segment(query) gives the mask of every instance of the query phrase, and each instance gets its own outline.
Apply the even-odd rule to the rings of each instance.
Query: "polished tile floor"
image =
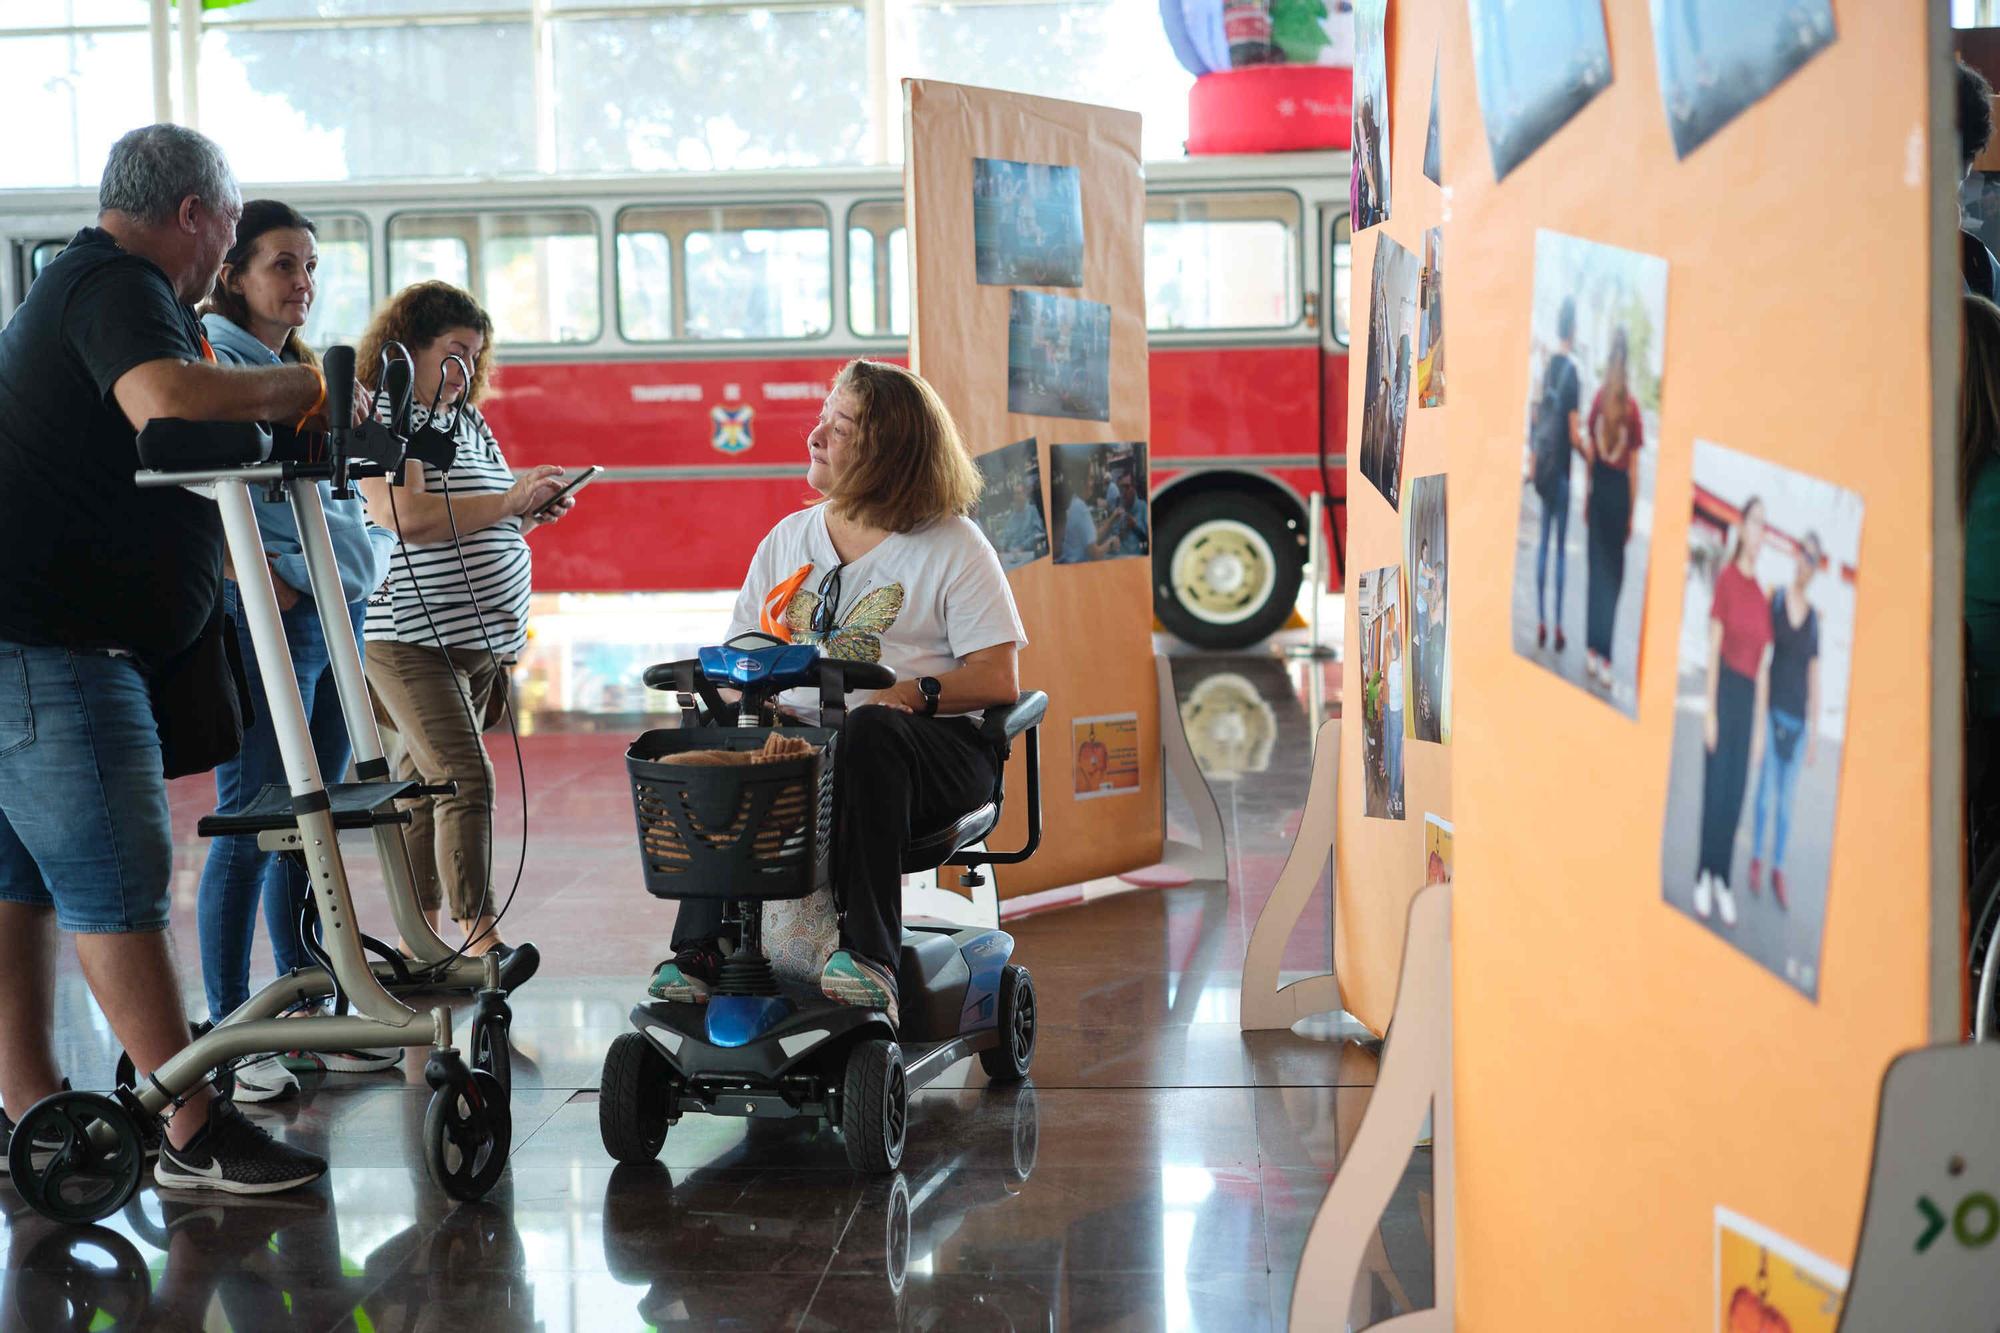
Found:
[[[1358,1030],[1327,1019],[1305,1032],[1242,1034],[1236,992],[1248,933],[1286,853],[1305,787],[1314,709],[1337,696],[1338,670],[1266,656],[1176,658],[1177,692],[1208,722],[1195,741],[1229,828],[1229,881],[1134,891],[1012,920],[1019,959],[1035,971],[1043,1024],[1031,1082],[992,1088],[970,1060],[916,1097],[904,1169],[886,1180],[852,1175],[836,1138],[690,1115],[672,1130],[656,1166],[615,1168],[598,1141],[596,1090],[601,1060],[669,934],[672,907],[641,892],[620,757],[634,720],[537,716],[522,744],[530,796],[526,869],[506,933],[543,949],[543,972],[514,998],[514,1155],[505,1178],[482,1204],[454,1206],[427,1181],[421,1161],[422,1061],[379,1075],[310,1076],[301,1100],[250,1112],[285,1138],[329,1155],[335,1169],[321,1186],[288,1197],[222,1204],[144,1189],[122,1214],[84,1231],[45,1224],[0,1184],[0,1330],[175,1328],[258,1330],[988,1329],[1282,1328],[1307,1228],[1369,1098],[1377,1058]],[[1382,1224],[1351,1314],[1357,1326],[1431,1301],[1429,1151],[1417,1148]],[[61,975],[60,1018],[65,1066],[82,1086],[107,1084],[117,1050],[69,958]],[[176,825],[187,829],[176,879],[175,930],[191,1002],[198,994],[193,902],[203,849],[191,832],[210,795],[198,781],[174,787]],[[1292,938],[1286,964],[1302,973],[1327,965],[1329,920],[1324,891]],[[364,846],[350,858],[366,924],[388,930]],[[507,795],[498,826],[505,885],[522,838],[519,796]]]

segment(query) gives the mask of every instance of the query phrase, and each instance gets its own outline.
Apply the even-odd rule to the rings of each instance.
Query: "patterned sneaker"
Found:
[[[297,1077],[277,1055],[269,1055],[236,1068],[233,1099],[240,1104],[253,1104],[277,1100],[297,1095],[300,1085]]]
[[[822,974],[821,991],[827,998],[841,1004],[885,1010],[892,1029],[899,1024],[896,979],[884,967],[842,948],[831,955]]]
[[[212,1103],[208,1122],[183,1149],[165,1145],[153,1172],[158,1185],[164,1189],[209,1190],[246,1195],[273,1193],[309,1184],[323,1176],[328,1166],[322,1158],[279,1142],[226,1101]]]
[[[652,998],[676,1003],[706,1003],[719,977],[722,961],[719,951],[711,944],[697,944],[681,949],[669,960],[659,964],[648,988],[648,993]]]

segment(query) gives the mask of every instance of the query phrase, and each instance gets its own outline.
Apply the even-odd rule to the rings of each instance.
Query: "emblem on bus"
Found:
[[[712,445],[718,451],[727,454],[741,454],[753,446],[752,423],[754,408],[748,405],[734,408],[717,405],[710,410],[713,424]]]

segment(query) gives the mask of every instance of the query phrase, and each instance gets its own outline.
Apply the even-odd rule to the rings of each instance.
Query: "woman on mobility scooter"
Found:
[[[999,757],[978,732],[979,711],[1018,699],[1017,653],[1027,641],[999,559],[969,515],[982,481],[936,391],[915,373],[894,365],[857,359],[840,371],[808,442],[807,482],[824,500],[781,521],[759,545],[734,610],[728,637],[759,630],[839,658],[883,663],[897,671],[897,685],[851,702],[834,777],[835,831],[831,876],[841,913],[840,946],[825,965],[820,988],[834,1002],[882,1009],[898,1023],[895,962],[901,936],[901,861],[913,827],[931,826],[974,810],[991,799]],[[705,1001],[720,975],[721,902],[696,899],[681,902],[673,938],[674,957],[657,968],[648,993],[664,1001]]]

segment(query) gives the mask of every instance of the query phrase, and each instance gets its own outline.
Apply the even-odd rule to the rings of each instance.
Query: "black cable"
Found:
[[[507,899],[486,929],[466,939],[450,956],[429,968],[433,975],[443,972],[467,955],[467,950],[494,930],[510,906],[524,876],[528,842],[525,766],[509,690],[503,697],[513,739],[523,805],[523,840],[516,877]],[[402,526],[396,499],[397,487],[392,480],[388,488],[392,516],[399,536],[399,553],[441,659],[450,667],[449,654],[402,539]],[[486,814],[488,851],[482,874],[482,903],[492,906],[493,844],[495,840],[494,792],[489,792]],[[478,605],[463,557],[462,545],[450,499],[448,469],[439,469],[444,481],[444,500],[453,535],[453,545],[475,613]],[[468,691],[459,685],[456,670],[450,671],[453,686],[476,742],[483,730],[472,708]],[[481,614],[479,621],[484,644],[497,670],[498,662]],[[439,389],[425,417],[432,420],[443,393],[442,375]],[[451,422],[455,433],[460,414],[455,413]]]

